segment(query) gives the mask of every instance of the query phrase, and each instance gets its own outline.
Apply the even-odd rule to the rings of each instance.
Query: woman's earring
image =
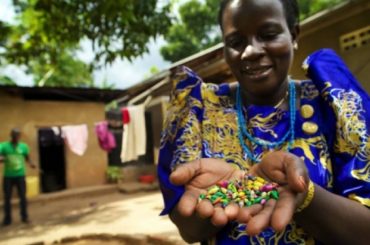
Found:
[[[296,50],[298,50],[298,44],[295,40],[293,43],[293,48]]]

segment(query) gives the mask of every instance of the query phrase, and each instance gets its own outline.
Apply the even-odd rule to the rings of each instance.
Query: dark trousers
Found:
[[[12,222],[11,211],[11,202],[12,192],[13,186],[16,186],[18,193],[20,204],[20,214],[23,222],[28,220],[27,208],[26,189],[26,185],[25,178],[26,177],[22,176],[20,177],[4,177],[3,181],[4,201],[4,218],[3,223],[5,224],[9,224]]]

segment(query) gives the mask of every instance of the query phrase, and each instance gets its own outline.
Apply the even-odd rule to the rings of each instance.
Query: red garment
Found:
[[[125,107],[121,109],[122,113],[122,120],[123,124],[128,124],[130,121],[130,115],[127,107]]]

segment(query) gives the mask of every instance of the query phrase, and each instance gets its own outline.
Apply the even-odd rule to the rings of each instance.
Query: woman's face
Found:
[[[286,89],[287,74],[293,59],[293,42],[296,37],[296,31],[290,32],[285,17],[283,7],[279,0],[235,0],[230,2],[224,10],[222,22],[225,58],[234,75],[238,80],[243,91],[249,96],[251,101],[255,100],[264,95],[270,97],[266,97],[266,100],[273,100],[272,96],[279,92],[282,88]]]

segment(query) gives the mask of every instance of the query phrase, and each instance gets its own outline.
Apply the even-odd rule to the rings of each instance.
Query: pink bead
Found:
[[[263,186],[262,186],[260,190],[266,192],[268,192],[274,189],[274,186],[271,184],[267,184]]]
[[[218,184],[220,187],[227,188],[227,187],[229,183],[228,181],[220,181]]]

